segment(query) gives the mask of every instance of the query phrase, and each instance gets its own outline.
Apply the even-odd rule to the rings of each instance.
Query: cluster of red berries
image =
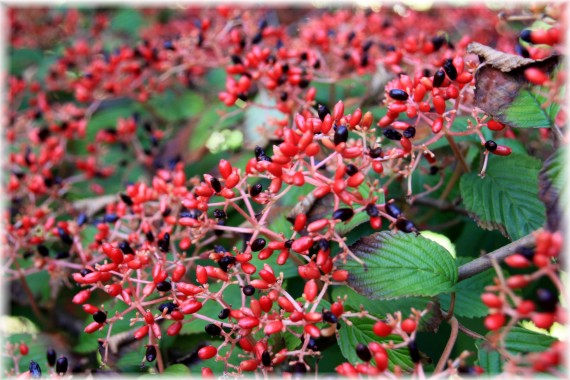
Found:
[[[206,321],[205,333],[221,340],[198,349],[198,358],[224,360],[232,372],[268,371],[285,362],[293,373],[311,369],[304,357],[320,355],[314,340],[336,335],[340,322],[363,316],[376,321],[373,330],[381,341],[354,347],[362,363],[343,363],[335,369],[342,375],[379,375],[388,369],[388,350],[407,347],[414,364],[421,362],[414,335],[422,313],[402,319],[400,314],[381,320],[364,312],[348,312],[340,298],[323,307],[329,288],[346,283],[350,274],[339,265],[353,255],[339,229],[364,213],[373,229],[380,230],[385,220],[387,228],[415,234],[419,229],[392,200],[385,200],[390,180],[410,178],[423,159],[434,175],[439,161],[428,147],[445,136],[474,134],[480,136],[487,152],[508,156],[510,148],[482,139],[482,127],[499,132],[506,126],[483,117],[467,131],[455,132],[453,124],[462,107],[472,108],[476,59],[465,52],[471,37],[465,36],[455,42],[438,31],[453,26],[453,20],[464,18],[474,9],[453,9],[443,18],[409,9],[405,18],[395,12],[349,11],[325,12],[300,25],[298,35],[291,37],[284,26],[269,24],[263,12],[221,7],[200,12],[192,9],[165,23],[156,23],[141,32],[142,41],[110,51],[103,49],[108,16],[97,11],[84,38],[70,42],[43,78],[9,77],[7,138],[11,145],[8,163],[10,173],[6,188],[12,203],[5,215],[9,256],[14,260],[33,257],[33,263],[23,270],[11,267],[9,273],[13,278],[47,269],[54,280],[65,280],[70,276],[81,289],[71,300],[94,319],[83,330],[88,334],[111,328],[120,319],[129,318],[134,339],[147,340],[145,361],[162,363],[159,341],[163,333],[174,337],[195,320]],[[87,128],[95,110],[106,101],[125,96],[145,105],[151,96],[167,89],[193,85],[208,69],[226,67],[226,87],[218,98],[228,106],[253,101],[255,92],[264,89],[277,99],[275,108],[285,115],[273,136],[279,140],[273,147],[256,147],[243,169],[225,160],[201,177],[188,178],[182,161],[156,171],[151,180],[132,183],[102,207],[103,213],[89,215],[74,208],[62,197],[79,182],[111,176],[117,169],[106,158],[109,146],[130,147],[141,164],[153,166],[153,154],[140,144],[141,130],[155,148],[166,138],[165,131],[133,115],[97,132],[86,144],[86,154],[69,154],[68,147],[86,139]],[[331,108],[317,102],[316,84],[374,74],[380,65],[399,77],[389,80],[383,95],[374,100],[387,110],[380,118],[340,100]],[[82,18],[77,10],[34,17],[31,26],[21,10],[11,10],[12,46],[38,46],[74,33]],[[270,219],[279,201],[301,187],[311,190],[306,198],[329,203],[329,214],[316,216],[306,208],[291,215],[292,228],[281,232],[270,228]],[[561,319],[558,309],[515,311],[505,300],[502,287],[484,295],[484,301],[494,312],[485,322],[492,331],[500,328],[513,313],[530,318],[541,328]],[[558,235],[538,235],[534,257],[521,256],[548,275]],[[471,33],[510,49],[515,35],[492,36],[487,30],[494,13],[479,6],[476,11],[485,16],[473,22]],[[287,288],[281,268],[290,265],[304,282],[302,296],[296,298]],[[295,349],[277,348],[268,338],[279,333],[292,334],[302,341]],[[534,32],[521,35],[523,42],[559,44],[555,29],[543,35]],[[114,311],[88,303],[94,297],[115,299]],[[238,347],[248,355],[238,366],[228,359]],[[506,283],[512,289],[535,278],[513,276]],[[82,241],[82,234],[90,224],[97,229],[92,241]],[[67,359],[57,360],[55,373],[67,372]],[[217,318],[203,311],[211,304],[220,306]],[[42,372],[38,363],[32,362],[28,372],[34,377]],[[522,258],[512,255],[507,264],[520,268]],[[68,93],[73,100],[59,101],[54,93]],[[55,366],[55,352],[48,352],[48,365]],[[391,335],[399,335],[403,342],[395,344],[387,339]],[[27,346],[19,345],[20,355],[27,355]],[[244,235],[245,245],[240,249],[236,242]],[[228,296],[239,287],[239,299]],[[104,187],[92,187],[92,191],[105,193]],[[489,304],[492,295],[502,302]],[[423,33],[412,26],[422,24]],[[204,376],[213,374],[205,367]],[[539,53],[529,48],[532,57]]]

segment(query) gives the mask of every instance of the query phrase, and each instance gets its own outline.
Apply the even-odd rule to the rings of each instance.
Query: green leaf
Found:
[[[533,331],[520,327],[513,327],[507,336],[505,340],[506,349],[513,354],[533,352],[542,352],[547,350],[557,339],[550,336]]]
[[[557,339],[547,335],[516,326],[512,328],[505,338],[505,348],[511,355],[524,354],[532,352],[542,352],[547,350]],[[478,357],[479,365],[488,373],[498,373],[502,372],[502,363],[504,360],[499,353],[483,341],[478,341],[476,344],[478,351]]]
[[[386,231],[362,238],[349,248],[358,258],[364,261],[366,267],[351,259],[343,266],[350,272],[348,284],[362,295],[375,299],[385,299],[414,296],[423,296],[427,297],[450,291],[457,280],[457,267],[453,258],[447,250],[436,243],[419,235],[407,234],[400,232],[394,234]]]
[[[551,160],[547,160],[545,167],[545,171],[547,176],[551,181],[555,188],[561,196],[563,194],[567,184],[567,178],[565,175],[565,164],[567,161],[568,149],[562,147],[555,152]],[[561,198],[564,199],[563,195]]]
[[[342,354],[349,362],[354,363],[361,362],[355,351],[356,345],[360,343],[367,344],[373,341],[380,342],[387,342],[392,341],[397,344],[402,341],[402,337],[395,335],[391,335],[382,339],[373,333],[372,328],[375,322],[369,318],[356,319],[354,318],[349,321],[353,323],[349,327],[344,320],[340,321],[341,327],[338,331],[338,341]],[[401,348],[394,350],[387,350],[389,358],[389,368],[393,369],[394,365],[398,365],[405,371],[410,371],[413,367],[407,348]]]
[[[486,175],[483,179],[473,172],[462,175],[460,183],[460,189],[465,207],[476,221],[480,227],[487,229],[498,229],[512,240],[518,239],[541,227],[545,221],[545,208],[538,198],[538,174],[541,164],[539,160],[528,156],[517,154],[513,154],[507,157],[490,157]]]
[[[116,12],[113,17],[110,23],[110,28],[116,31],[128,33],[130,36],[135,37],[139,29],[143,26],[145,22],[139,10],[129,8],[127,9],[121,9]]]
[[[485,286],[493,284],[493,279],[495,276],[495,270],[489,269],[456,284],[454,288],[456,293],[456,298],[454,310],[454,314],[466,318],[482,317],[488,315],[488,309],[481,300],[481,293]],[[449,310],[450,302],[450,294],[444,294],[440,296],[440,304],[445,310]],[[459,257],[457,261],[458,266],[470,262],[476,258]]]
[[[551,127],[560,107],[555,101],[545,109],[541,106],[546,102],[546,98],[534,92],[533,89],[537,91],[541,89],[534,87],[532,88],[522,89],[510,105],[505,112],[506,121],[511,125],[515,127],[526,128],[540,128]]]
[[[502,362],[501,355],[495,350],[494,350],[484,343],[484,342],[480,340],[476,343],[478,360],[478,365],[488,374],[497,374],[502,372]]]
[[[183,364],[174,364],[169,366],[164,370],[163,374],[167,374],[169,376],[173,376],[190,375],[190,372],[187,366]]]
[[[155,113],[164,120],[172,122],[182,120],[186,120],[202,112],[205,106],[205,101],[200,95],[192,91],[186,91],[182,94],[178,94],[173,91],[166,91],[165,93],[155,96],[147,102],[152,106]]]

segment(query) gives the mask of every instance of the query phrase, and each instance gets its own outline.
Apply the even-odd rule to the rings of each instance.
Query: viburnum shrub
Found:
[[[566,181],[563,169],[566,119],[564,45],[566,6],[562,2],[502,9],[436,7],[424,11],[400,4],[370,8],[266,8],[185,6],[160,9],[120,9],[8,8],[9,48],[4,129],[7,150],[3,191],[10,201],[3,218],[3,269],[11,306],[2,327],[4,334],[4,374],[21,378],[144,373],[199,374],[203,377],[324,375],[438,378],[477,375],[562,375],[566,314],[560,255],[564,245],[562,214]]]

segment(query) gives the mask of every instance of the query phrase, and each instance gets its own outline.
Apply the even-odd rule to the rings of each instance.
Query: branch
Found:
[[[529,245],[535,243],[535,237],[533,233],[526,236],[496,250],[470,262],[460,267],[459,268],[458,282],[464,280],[484,271],[492,267],[492,259],[500,262],[517,252],[519,247]]]

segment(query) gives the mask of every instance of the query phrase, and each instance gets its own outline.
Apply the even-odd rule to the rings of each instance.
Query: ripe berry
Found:
[[[209,324],[205,326],[205,329],[206,333],[212,336],[216,336],[220,335],[222,330],[221,329],[220,327],[214,324]]]
[[[540,288],[536,291],[537,299],[537,304],[543,311],[548,312],[554,312],[558,303],[558,296],[553,292],[547,289]]]
[[[253,197],[255,197],[261,193],[263,189],[261,184],[255,184],[255,185],[251,187],[250,191],[250,195]]]
[[[205,360],[209,359],[213,357],[217,354],[217,350],[216,347],[211,346],[207,346],[202,348],[198,351],[198,356],[201,360]]]
[[[55,365],[56,359],[56,352],[53,348],[49,348],[47,351],[47,361],[49,366],[51,367]]]
[[[25,343],[21,343],[19,346],[19,350],[20,354],[24,356],[28,354],[29,352],[29,348]]]
[[[374,324],[373,328],[373,332],[377,335],[381,337],[385,337],[391,334],[392,330],[392,327],[382,321],[379,321]]]
[[[433,87],[435,88],[439,88],[443,83],[445,79],[445,73],[443,70],[439,70],[434,74],[433,83]]]
[[[416,232],[418,231],[414,223],[404,218],[400,217],[396,222],[396,227],[401,231],[407,233]]]
[[[118,248],[125,254],[133,254],[135,253],[132,249],[127,241],[123,241],[118,244]]]
[[[177,308],[177,307],[174,303],[170,302],[168,303],[164,303],[158,306],[158,310],[162,313],[165,309],[166,310],[166,314],[169,314]]]
[[[145,357],[148,362],[152,362],[156,359],[157,355],[156,347],[153,345],[149,345],[146,350]]]
[[[251,249],[255,252],[261,251],[265,246],[266,244],[266,240],[263,238],[258,238],[252,242],[251,245]]]
[[[354,214],[354,213],[353,209],[349,208],[342,208],[335,210],[332,215],[332,219],[334,220],[338,220],[345,221],[351,218]]]
[[[493,141],[492,140],[488,140],[487,142],[486,140],[484,147],[485,145],[486,150],[491,151],[489,152],[494,152],[497,148],[497,144]]]
[[[401,216],[402,215],[402,211],[394,204],[396,203],[386,203],[385,205],[386,213],[391,216],[395,218],[397,218]]]
[[[165,233],[163,236],[163,238],[158,241],[158,245],[159,249],[163,252],[168,252],[170,247],[170,235],[169,233]]]
[[[324,311],[322,314],[323,321],[333,324],[339,323],[338,322],[338,318],[330,311]]]
[[[389,91],[389,96],[393,99],[402,101],[406,101],[408,99],[409,95],[404,91],[400,89],[393,89]]]
[[[350,176],[352,176],[358,173],[359,172],[358,168],[354,165],[352,164],[350,164],[346,166],[346,173]]]
[[[365,209],[367,213],[370,217],[376,217],[380,215],[379,212],[379,211],[375,204],[371,203],[367,205]]]
[[[371,149],[368,154],[369,154],[370,157],[373,158],[373,159],[382,157],[382,148],[378,147]]]
[[[131,197],[130,198],[127,194],[121,193],[120,196],[121,199],[126,205],[131,206],[134,204]]]
[[[447,59],[445,62],[443,67],[448,77],[452,80],[456,80],[457,78],[457,71],[454,65],[453,64],[452,59]]]
[[[252,296],[255,292],[255,288],[251,285],[247,285],[243,287],[242,292],[247,296]]]
[[[335,128],[334,139],[334,141],[333,139],[335,145],[339,145],[339,144],[347,141],[348,139],[348,128],[344,125],[340,125]]]
[[[401,322],[401,329],[405,332],[409,334],[414,333],[412,332],[416,330],[417,324],[414,320],[410,319],[407,319]]]
[[[532,322],[539,328],[545,329],[549,329],[555,321],[555,317],[553,313],[535,313],[531,318]]]
[[[31,377],[34,378],[41,378],[41,374],[42,374],[39,364],[32,360],[33,361],[30,361],[29,367],[28,369]]]
[[[402,136],[402,134],[396,130],[394,129],[385,129],[383,132],[384,136],[389,139],[392,140],[401,140]]]
[[[416,133],[416,128],[412,126],[410,126],[403,132],[403,136],[409,139],[414,137]]]
[[[326,115],[330,114],[330,113],[329,109],[325,106],[321,104],[318,104],[317,107],[317,112],[319,117],[321,121],[324,121],[324,119],[326,116]]]
[[[223,210],[219,209],[215,209],[214,212],[214,217],[218,219],[221,219],[226,218],[227,215],[226,214]]]
[[[55,368],[56,373],[60,374],[61,375],[66,373],[68,368],[68,361],[66,357],[62,356],[57,360]]]
[[[218,318],[221,319],[226,319],[229,317],[231,310],[229,308],[225,308],[218,314]]]
[[[107,318],[107,314],[100,310],[99,310],[93,314],[93,320],[99,323],[103,323],[105,322]]]
[[[360,359],[366,362],[370,361],[372,357],[371,353],[369,349],[365,344],[359,343],[356,347],[356,353]]]
[[[519,38],[526,42],[532,43],[531,38],[531,30],[527,29],[525,29],[520,33]]]
[[[171,290],[172,286],[170,282],[166,281],[163,281],[156,284],[156,289],[160,291],[161,292],[167,292]]]
[[[236,260],[237,259],[233,256],[223,256],[218,262],[219,267],[225,272],[228,272],[228,267],[231,265],[235,264]]]
[[[495,313],[490,315],[485,318],[484,323],[485,326],[488,330],[495,331],[501,328],[505,323],[506,319],[504,314],[500,313]]]
[[[269,352],[267,351],[263,351],[261,358],[262,364],[266,367],[272,366],[271,365],[271,357]]]

